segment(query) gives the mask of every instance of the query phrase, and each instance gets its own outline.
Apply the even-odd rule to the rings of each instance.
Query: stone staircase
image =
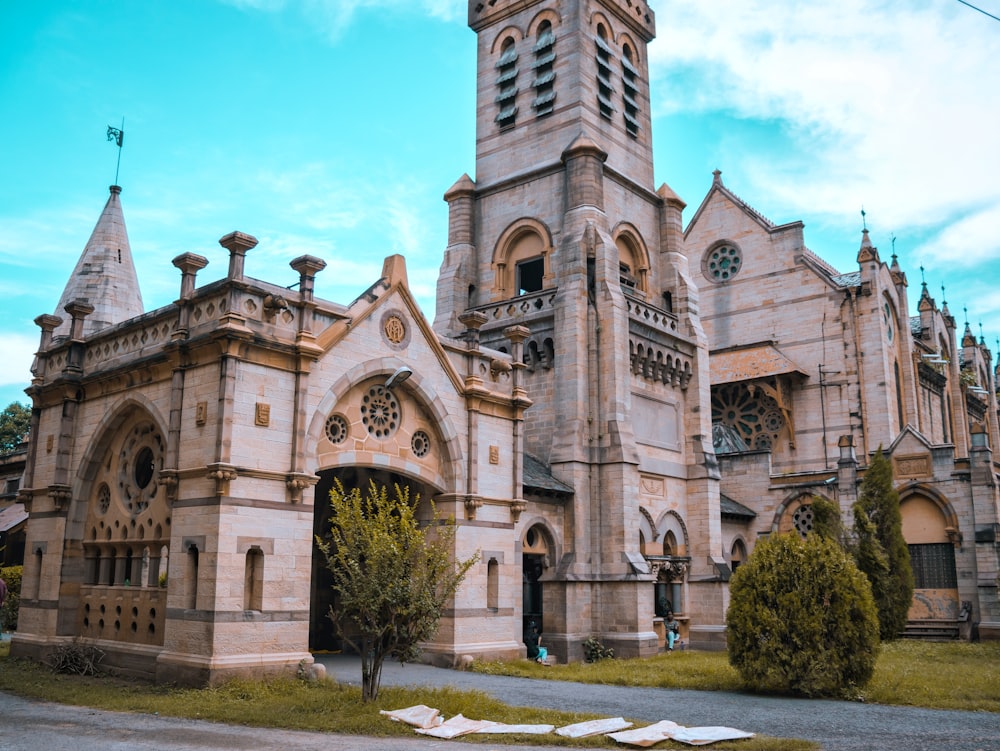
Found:
[[[963,622],[958,619],[923,619],[908,621],[903,633],[903,638],[930,641],[953,641],[960,639],[960,628]]]

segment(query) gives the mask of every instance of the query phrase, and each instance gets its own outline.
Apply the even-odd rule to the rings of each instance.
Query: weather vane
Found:
[[[116,167],[116,172],[114,184],[117,185],[120,165],[121,150],[123,145],[124,131],[124,119],[123,117],[121,129],[109,125],[107,131],[107,141],[114,141],[119,149]]]
[[[861,215],[863,223],[863,230],[867,232],[866,217],[866,212],[862,205],[861,211]]]

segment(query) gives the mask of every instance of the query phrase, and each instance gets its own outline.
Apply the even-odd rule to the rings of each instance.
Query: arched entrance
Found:
[[[421,481],[395,472],[364,467],[347,467],[318,472],[320,479],[315,488],[313,535],[321,537],[328,537],[330,516],[329,493],[338,479],[346,491],[358,487],[364,494],[372,481],[379,487],[384,486],[392,490],[393,486],[409,487],[410,497],[431,498],[436,494],[435,490]],[[339,651],[342,647],[341,640],[336,637],[329,615],[331,607],[337,607],[332,587],[333,579],[322,553],[314,544],[312,548],[312,571],[310,601],[309,651]]]
[[[541,525],[535,525],[527,530],[522,547],[522,593],[523,633],[528,634],[533,624],[540,633],[544,633],[542,585],[540,579],[547,566],[550,549],[544,529]]]
[[[955,533],[954,523],[947,519],[938,503],[924,495],[912,494],[902,500],[900,507],[903,536],[908,546],[914,578],[914,594],[909,616],[911,620],[932,620],[953,619],[958,618],[960,607],[953,537]]]

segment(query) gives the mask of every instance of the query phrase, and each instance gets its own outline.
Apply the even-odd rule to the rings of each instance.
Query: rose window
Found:
[[[122,501],[128,511],[133,515],[137,515],[146,509],[157,494],[158,488],[157,475],[163,466],[164,443],[162,437],[150,422],[135,426],[122,445],[119,458],[118,484]]]
[[[411,439],[411,449],[414,455],[420,458],[426,457],[430,450],[430,437],[424,430],[418,430],[413,435]]]
[[[709,279],[716,282],[724,282],[734,277],[738,272],[742,263],[742,259],[740,251],[734,247],[726,245],[711,250],[705,260],[705,272]]]
[[[735,429],[752,450],[771,450],[776,444],[781,433],[785,426],[785,418],[775,400],[759,389],[752,390],[742,384],[731,384],[712,390],[712,423],[721,423]]]
[[[381,439],[386,438],[394,433],[398,426],[400,418],[400,409],[399,404],[392,392],[380,384],[371,388],[363,398],[361,407],[362,421],[372,436]]]
[[[348,435],[349,429],[348,423],[343,416],[335,414],[330,416],[326,422],[325,429],[327,438],[334,444],[339,444],[345,441]]]

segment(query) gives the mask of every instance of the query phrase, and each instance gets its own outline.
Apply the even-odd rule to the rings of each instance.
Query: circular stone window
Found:
[[[348,423],[344,417],[335,413],[329,417],[325,426],[325,431],[328,439],[335,444],[339,444],[345,441],[348,435],[349,429]]]
[[[430,437],[424,430],[418,430],[413,435],[411,439],[411,450],[416,457],[421,458],[427,456],[430,451]]]
[[[811,505],[802,505],[794,512],[792,521],[795,528],[803,537],[807,536],[809,532],[813,529],[814,514]]]
[[[400,414],[399,404],[395,397],[390,390],[381,385],[370,388],[363,398],[361,407],[362,421],[372,436],[381,439],[387,438],[395,432],[399,424]]]
[[[742,256],[739,250],[731,245],[722,245],[711,250],[706,257],[704,273],[710,280],[720,283],[728,281],[736,275],[742,266]]]

